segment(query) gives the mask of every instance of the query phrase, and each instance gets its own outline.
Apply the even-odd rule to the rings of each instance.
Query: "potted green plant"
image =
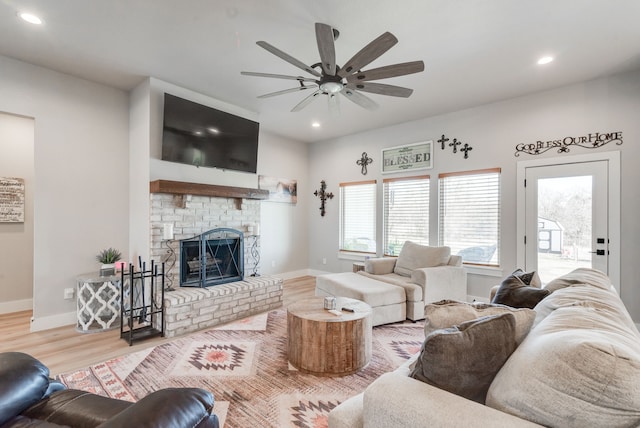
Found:
[[[121,257],[121,252],[113,248],[109,248],[99,252],[95,259],[101,263],[100,276],[109,276],[115,274],[115,264]]]

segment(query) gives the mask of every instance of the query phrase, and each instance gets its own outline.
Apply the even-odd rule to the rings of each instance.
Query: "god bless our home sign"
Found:
[[[382,173],[389,173],[400,172],[409,170],[424,169],[428,169],[433,167],[432,158],[432,149],[433,145],[432,141],[428,141],[407,145],[382,149]]]

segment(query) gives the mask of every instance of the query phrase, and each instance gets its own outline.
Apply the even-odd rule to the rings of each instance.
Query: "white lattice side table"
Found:
[[[100,276],[99,273],[89,273],[77,277],[77,324],[76,329],[80,332],[93,332],[109,330],[120,326],[120,278],[118,275],[106,276]]]

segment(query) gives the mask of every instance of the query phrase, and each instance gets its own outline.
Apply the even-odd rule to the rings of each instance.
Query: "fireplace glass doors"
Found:
[[[184,287],[207,287],[242,280],[244,276],[244,264],[243,233],[237,230],[226,228],[220,228],[211,230],[191,239],[180,241],[180,285]]]

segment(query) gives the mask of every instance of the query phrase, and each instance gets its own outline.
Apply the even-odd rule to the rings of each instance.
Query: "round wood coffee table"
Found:
[[[288,336],[288,356],[290,363],[300,371],[320,376],[341,376],[354,373],[368,364],[372,354],[372,308],[367,304],[355,299],[337,297],[336,310],[346,307],[354,308],[355,312],[341,311],[341,315],[335,315],[324,309],[324,297],[315,297],[299,301],[289,306],[287,310]]]

